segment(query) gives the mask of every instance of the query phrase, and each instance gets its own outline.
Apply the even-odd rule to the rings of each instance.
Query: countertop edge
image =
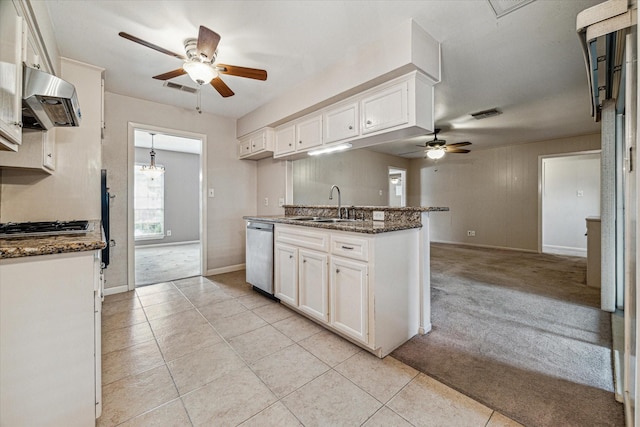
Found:
[[[257,221],[281,224],[314,228],[337,231],[351,232],[365,234],[377,234],[405,230],[419,228],[423,225],[419,223],[397,222],[367,221],[360,221],[341,223],[325,223],[305,221],[299,221],[288,219],[283,216],[242,216],[245,221]]]

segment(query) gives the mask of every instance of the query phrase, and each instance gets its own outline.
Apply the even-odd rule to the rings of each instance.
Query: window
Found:
[[[134,234],[135,240],[156,239],[164,238],[164,174],[153,177],[141,171],[142,164],[135,164],[134,195]]]

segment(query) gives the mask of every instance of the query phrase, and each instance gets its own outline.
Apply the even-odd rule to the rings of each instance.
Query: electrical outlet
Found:
[[[474,230],[468,230],[467,232],[467,236],[471,237],[475,237],[475,235],[476,235]]]
[[[213,198],[214,196],[214,190],[213,188],[209,188],[208,191],[208,196],[209,198]]]
[[[264,206],[268,206],[269,202],[269,201],[268,197],[265,197],[264,200]]]
[[[284,206],[285,202],[285,199],[283,198],[279,198],[279,202],[278,203],[279,207],[280,207]]]
[[[584,195],[584,191],[582,190],[577,190],[576,195],[577,193],[577,197],[583,197]]]
[[[384,211],[373,211],[373,220],[376,221],[384,221],[385,214]]]
[[[168,237],[172,235],[172,231],[171,230],[167,230],[166,232],[166,236],[168,236]]]

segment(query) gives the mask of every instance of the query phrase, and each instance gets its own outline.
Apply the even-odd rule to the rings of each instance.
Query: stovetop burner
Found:
[[[31,222],[15,223],[11,222],[7,223],[0,223],[0,237],[42,236],[50,235],[73,234],[78,234],[90,232],[90,225],[89,221],[83,220],[74,220],[72,221],[51,221]]]

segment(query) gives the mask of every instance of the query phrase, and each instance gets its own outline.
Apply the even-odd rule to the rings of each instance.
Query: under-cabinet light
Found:
[[[345,144],[341,144],[330,147],[309,151],[308,154],[312,156],[317,155],[325,154],[333,152],[346,150],[352,148],[352,144],[350,143],[343,143]]]

